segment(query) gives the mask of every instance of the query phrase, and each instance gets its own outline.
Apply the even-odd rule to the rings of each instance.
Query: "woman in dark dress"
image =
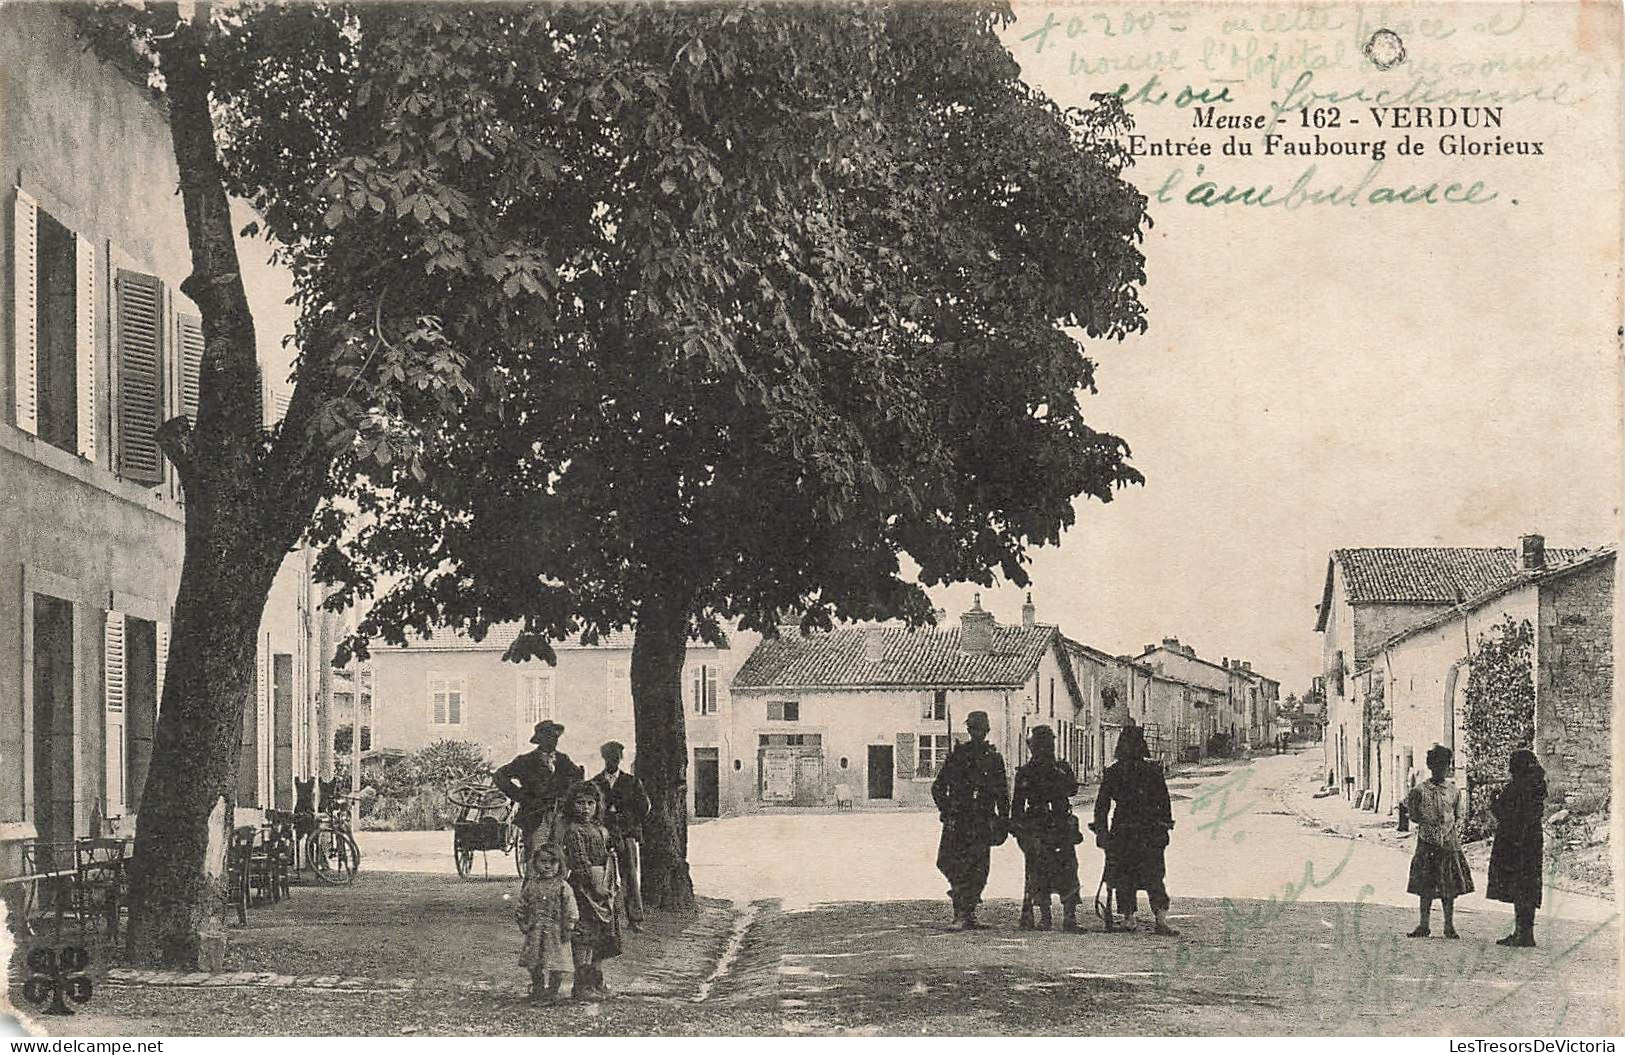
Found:
[[[1095,820],[1090,826],[1096,833],[1097,844],[1106,851],[1105,882],[1116,894],[1124,932],[1136,929],[1137,890],[1145,889],[1156,921],[1155,933],[1173,937],[1180,933],[1166,922],[1170,900],[1165,887],[1165,852],[1174,823],[1166,783],[1159,768],[1149,761],[1149,751],[1140,728],[1130,725],[1121,730],[1115,751],[1116,763],[1106,769],[1095,806]],[[1106,921],[1108,930],[1114,929],[1108,904]]]
[[[1069,800],[1079,787],[1072,767],[1055,756],[1055,735],[1048,725],[1039,725],[1029,735],[1030,759],[1017,770],[1011,804],[1011,824],[1025,858],[1024,901],[1019,924],[1020,930],[1049,929],[1053,926],[1051,898],[1058,895],[1064,908],[1063,930],[1074,932],[1081,930],[1076,914],[1080,896],[1076,854],[1077,824]],[[1033,912],[1035,905],[1039,911],[1039,922],[1035,924]]]
[[[1542,821],[1547,790],[1544,772],[1533,751],[1522,749],[1513,752],[1509,759],[1510,782],[1494,800],[1491,809],[1497,821],[1489,864],[1486,897],[1515,905],[1515,931],[1497,942],[1504,947],[1535,947],[1534,930],[1535,911],[1542,903],[1543,867],[1543,842]]]

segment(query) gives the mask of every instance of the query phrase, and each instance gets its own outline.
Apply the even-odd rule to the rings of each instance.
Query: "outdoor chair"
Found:
[[[84,919],[101,921],[110,939],[116,939],[125,881],[124,862],[125,842],[116,838],[86,838],[75,842],[75,875],[72,887],[72,896],[75,913]]]
[[[228,851],[229,898],[237,914],[239,925],[246,925],[251,889],[251,879],[257,830],[252,826],[241,826],[233,830]]]
[[[88,919],[75,894],[75,846],[71,843],[46,843],[35,840],[22,845],[22,873],[26,880],[22,924],[22,933],[36,938],[50,932],[54,940],[60,940],[64,930],[70,924],[76,928],[81,939],[86,936]]]
[[[850,786],[844,783],[839,783],[834,786],[834,799],[837,810],[852,810],[854,806],[853,794]]]

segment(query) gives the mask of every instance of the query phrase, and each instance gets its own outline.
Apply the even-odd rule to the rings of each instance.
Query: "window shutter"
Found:
[[[98,349],[95,330],[97,279],[96,255],[93,242],[79,235],[76,244],[76,329],[77,452],[80,456],[94,462],[97,457],[97,406],[95,380]]]
[[[179,349],[180,413],[195,426],[200,402],[201,380],[201,368],[204,346],[204,340],[201,320],[198,316],[187,314],[178,314],[176,318]]]
[[[125,616],[121,613],[109,610],[106,614],[104,633],[104,697],[105,793],[104,814],[109,817],[122,816],[125,809],[125,703],[126,699],[125,662]]]
[[[705,675],[705,689],[707,705],[707,713],[715,714],[718,710],[718,695],[718,673],[716,667],[707,666],[703,668]]]
[[[19,429],[37,436],[37,221],[38,207],[34,200],[19,188],[15,193],[13,233],[14,295],[14,422]]]
[[[168,653],[170,628],[168,623],[159,621],[156,625],[156,713],[161,713]]]
[[[163,288],[159,279],[143,274],[120,270],[117,285],[119,389],[117,406],[118,410],[119,472],[129,479],[152,484],[162,481],[162,460],[156,437],[162,414]]]
[[[898,774],[915,775],[918,769],[918,760],[916,756],[916,738],[914,733],[898,733],[896,739],[896,749],[895,770]]]
[[[697,714],[701,713],[701,698],[700,689],[701,685],[700,674],[697,668],[690,668],[689,673],[689,682],[693,713]]]
[[[258,649],[257,662],[259,669],[257,680],[256,707],[258,762],[258,775],[256,783],[256,806],[262,808],[269,804],[273,780],[274,753],[271,698],[272,689],[271,658],[267,640],[262,640]]]

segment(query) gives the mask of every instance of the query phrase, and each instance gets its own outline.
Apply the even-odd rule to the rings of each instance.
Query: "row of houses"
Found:
[[[1505,753],[1520,746],[1535,749],[1555,792],[1578,807],[1606,806],[1611,790],[1612,639],[1615,548],[1548,549],[1542,536],[1531,534],[1512,548],[1383,548],[1335,550],[1329,558],[1316,627],[1323,637],[1324,673],[1317,686],[1326,701],[1325,764],[1328,778],[1355,804],[1382,812],[1394,812],[1412,783],[1426,775],[1424,755],[1436,743],[1452,749],[1476,811],[1505,776]]]
[[[190,252],[165,114],[139,86],[87,51],[58,7],[22,4],[0,18],[0,172],[6,176],[0,218],[0,544],[0,878],[17,872],[23,842],[65,843],[99,829],[132,830],[145,784],[183,552],[184,495],[154,436],[161,420],[195,412],[201,336],[198,310],[178,288],[190,269]],[[244,809],[292,803],[292,780],[317,771],[326,734],[315,711],[311,584],[307,554],[290,555],[273,587],[260,632],[255,691],[246,708],[238,800]],[[253,306],[262,321],[276,318],[291,281],[264,262],[265,247],[245,244],[242,263]],[[270,378],[287,369],[280,331],[261,326],[262,369]],[[272,421],[286,402],[274,385],[264,392],[265,420]]]
[[[954,622],[940,611],[935,629],[875,623],[807,634],[790,625],[771,638],[736,632],[725,647],[691,643],[682,683],[690,761],[690,806],[696,816],[719,816],[776,807],[829,804],[842,792],[858,802],[907,806],[928,804],[930,780],[954,743],[964,737],[964,716],[976,709],[990,714],[993,741],[1012,768],[1025,759],[1027,731],[1041,723],[1056,730],[1059,753],[1089,781],[1110,763],[1118,730],[1130,720],[1144,727],[1162,759],[1196,758],[1227,745],[1255,745],[1271,735],[1279,707],[1279,684],[1239,661],[1209,662],[1171,638],[1137,656],[1115,656],[1067,637],[1054,625],[1039,623],[1030,596],[1019,625],[1000,625],[978,600]],[[375,752],[412,752],[439,738],[475,741],[495,760],[525,751],[533,723],[548,718],[565,725],[564,750],[588,764],[605,739],[634,745],[629,672],[631,633],[613,634],[590,646],[568,641],[557,649],[557,664],[503,662],[517,628],[498,626],[479,643],[452,634],[414,642],[403,648],[376,647],[367,670],[372,709],[363,716]]]

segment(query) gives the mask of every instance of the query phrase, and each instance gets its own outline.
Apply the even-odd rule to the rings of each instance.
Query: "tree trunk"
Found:
[[[648,906],[671,910],[692,910],[695,896],[687,862],[687,747],[681,683],[689,625],[687,598],[647,597],[639,610],[630,667],[635,719],[635,772],[648,791],[652,806],[645,828],[641,852],[643,897]]]
[[[220,799],[233,800],[243,714],[255,673],[257,636],[272,580],[313,514],[328,462],[308,457],[304,427],[320,395],[316,386],[300,383],[273,446],[264,448],[254,324],[240,275],[233,225],[216,147],[199,25],[180,20],[175,4],[154,6],[155,15],[174,28],[159,47],[193,269],[181,288],[200,307],[205,335],[196,429],[179,418],[160,428],[159,443],[179,474],[185,498],[185,551],[151,766],[140,807],[131,877],[128,953],[132,961],[196,968],[199,929],[223,912],[218,863],[209,861],[210,816]],[[207,23],[207,4],[198,4],[197,22]]]

